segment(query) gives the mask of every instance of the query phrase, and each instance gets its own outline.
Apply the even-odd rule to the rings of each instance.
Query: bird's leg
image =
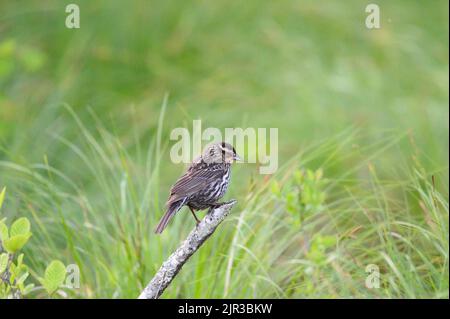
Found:
[[[193,209],[189,206],[188,206],[192,214],[196,221],[197,226],[200,222],[200,221],[197,217]]]

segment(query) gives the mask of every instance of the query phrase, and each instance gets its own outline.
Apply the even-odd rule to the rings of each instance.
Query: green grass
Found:
[[[380,179],[373,163],[401,140],[401,136],[389,134],[377,145],[355,148],[359,133],[345,132],[297,155],[267,182],[260,178],[249,185],[233,214],[216,233],[189,262],[166,293],[164,297],[237,297],[241,298],[264,297],[294,298],[313,297],[385,297],[448,297],[448,201],[432,185],[430,176],[423,176],[423,167],[412,167],[409,174],[399,174],[391,179]],[[77,297],[134,297],[190,230],[193,223],[189,214],[180,214],[161,237],[151,233],[161,214],[148,214],[149,210],[162,212],[151,199],[158,197],[159,151],[132,160],[116,138],[99,128],[97,139],[79,123],[79,128],[85,139],[84,145],[75,145],[69,141],[60,139],[73,153],[72,161],[79,162],[79,170],[92,171],[91,188],[84,188],[62,172],[46,165],[22,166],[2,161],[0,167],[23,186],[16,196],[22,199],[17,211],[32,216],[35,225],[33,238],[27,251],[31,256],[27,262],[38,270],[53,256],[81,265],[83,289],[70,291]],[[299,200],[288,195],[309,184],[297,180],[300,167],[323,168],[325,180],[310,187],[326,195],[326,200],[318,205],[304,204]],[[365,267],[370,264],[377,264],[381,273],[381,288],[370,290],[365,287]],[[333,168],[351,162],[359,163],[350,171],[334,175]],[[363,179],[352,178],[356,173],[368,176]],[[275,180],[280,189],[274,188]]]
[[[195,225],[190,215],[183,210],[160,237],[152,232],[161,215],[170,185],[185,168],[169,161],[170,131],[177,126],[191,128],[193,119],[202,119],[204,127],[279,127],[280,168],[274,176],[260,176],[254,164],[236,165],[228,198],[235,197],[239,204],[212,237],[184,267],[163,297],[182,298],[266,298],[448,298],[448,2],[427,3],[404,1],[380,1],[383,28],[372,32],[364,27],[364,1],[337,2],[292,1],[231,3],[226,1],[205,2],[134,1],[126,11],[120,1],[81,2],[81,30],[64,29],[64,4],[57,1],[25,2],[0,3],[0,188],[8,186],[3,212],[10,219],[25,215],[31,219],[33,236],[26,250],[25,260],[39,275],[52,258],[81,265],[81,288],[67,291],[70,297],[100,297],[135,298],[161,264]],[[380,289],[366,289],[366,265],[377,264],[381,273]]]

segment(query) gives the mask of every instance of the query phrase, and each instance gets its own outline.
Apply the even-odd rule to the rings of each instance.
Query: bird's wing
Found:
[[[190,169],[182,176],[178,180],[171,189],[170,196],[168,203],[172,203],[182,198],[189,196],[198,192],[204,189],[207,185],[212,183],[218,179],[222,178],[223,170],[219,169],[213,169],[213,170],[190,167]]]

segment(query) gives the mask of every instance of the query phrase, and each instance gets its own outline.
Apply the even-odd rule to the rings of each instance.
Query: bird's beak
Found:
[[[236,154],[234,157],[234,160],[237,161],[242,162],[243,160],[239,157],[240,156]]]

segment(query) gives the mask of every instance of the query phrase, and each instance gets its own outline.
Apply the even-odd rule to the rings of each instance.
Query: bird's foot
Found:
[[[216,209],[221,207],[222,206],[231,204],[236,202],[237,201],[233,199],[225,202],[218,203],[215,203],[210,206],[211,209]]]

